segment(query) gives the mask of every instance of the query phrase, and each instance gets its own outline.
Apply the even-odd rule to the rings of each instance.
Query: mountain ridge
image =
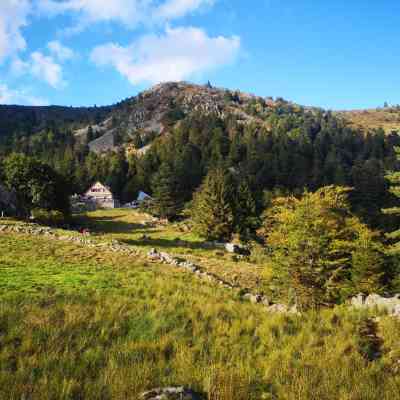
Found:
[[[302,113],[331,112],[322,108],[303,106],[280,98],[264,97],[235,90],[214,87],[210,84],[200,85],[182,81],[160,83],[136,95],[109,106],[98,107],[34,106],[0,105],[0,141],[10,141],[13,136],[30,138],[44,131],[56,130],[61,125],[71,131],[76,141],[82,144],[87,144],[90,151],[100,154],[112,150],[116,150],[122,147],[128,152],[135,152],[140,155],[156,137],[167,134],[181,120],[191,115],[198,114],[205,116],[213,115],[222,119],[233,118],[241,125],[251,124],[268,129],[268,117],[273,112],[280,113]],[[400,110],[394,109],[388,115],[389,109],[384,116],[379,108],[375,110],[345,111],[332,112],[351,127],[367,131],[381,127],[388,133],[400,126]],[[390,124],[385,124],[388,119],[387,114],[390,118]]]

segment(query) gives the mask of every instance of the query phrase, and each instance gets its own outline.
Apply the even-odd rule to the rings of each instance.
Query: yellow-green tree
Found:
[[[379,233],[371,230],[365,225],[360,223],[357,218],[353,218],[346,221],[349,229],[356,236],[352,248],[351,282],[354,293],[362,293],[367,294],[376,293],[380,293],[384,288],[386,269],[389,260],[385,256],[385,247],[381,242]]]
[[[349,188],[330,186],[326,186],[313,193],[305,192],[301,198],[290,196],[275,199],[265,217],[264,228],[266,242],[271,252],[274,275],[287,295],[294,291],[296,304],[301,308],[317,307],[339,301],[345,295],[362,288],[368,292],[374,287],[380,284],[370,277],[381,276],[382,263],[378,262],[383,255],[376,236],[356,218],[351,215],[348,200]]]

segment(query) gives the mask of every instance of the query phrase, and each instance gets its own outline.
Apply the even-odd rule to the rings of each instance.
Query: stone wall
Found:
[[[284,304],[274,304],[265,296],[261,294],[253,292],[236,284],[232,284],[223,280],[215,274],[209,272],[205,269],[183,258],[174,256],[165,252],[160,252],[154,248],[147,253],[145,253],[141,250],[132,246],[123,244],[115,240],[108,242],[100,242],[90,237],[90,235],[76,234],[71,234],[71,231],[64,231],[42,226],[35,224],[0,224],[0,234],[12,233],[46,237],[46,238],[68,242],[92,248],[98,248],[104,251],[108,251],[136,257],[140,255],[153,262],[165,264],[178,268],[193,274],[198,278],[205,281],[216,284],[222,288],[240,293],[242,299],[265,309],[266,312],[271,313],[291,314],[300,315],[296,307],[289,307]],[[389,315],[400,318],[400,294],[391,298],[385,298],[376,294],[372,294],[367,297],[359,295],[351,299],[351,306],[355,308],[363,308],[376,309],[382,311],[386,311]]]
[[[359,294],[351,299],[351,303],[352,307],[359,309],[375,309],[381,311],[387,312],[390,316],[400,317],[400,294],[396,295],[392,297],[383,297],[377,294],[371,294],[365,297],[363,294]]]
[[[45,227],[35,224],[0,224],[0,234],[11,233],[22,234],[34,236],[42,236],[50,239],[73,243],[91,248],[98,248],[104,251],[109,251],[137,257],[138,255],[142,255],[150,261],[169,265],[176,267],[193,274],[198,278],[217,285],[227,290],[235,291],[240,293],[243,300],[264,307],[267,312],[274,313],[278,313],[299,314],[295,307],[291,308],[283,304],[272,304],[267,297],[257,293],[253,293],[249,290],[225,281],[215,274],[209,272],[200,266],[182,258],[178,258],[164,252],[159,252],[155,249],[151,249],[148,253],[144,253],[139,249],[129,245],[122,244],[115,240],[108,242],[100,242],[90,237],[90,235],[76,234],[72,234],[68,231],[57,230],[49,227]]]

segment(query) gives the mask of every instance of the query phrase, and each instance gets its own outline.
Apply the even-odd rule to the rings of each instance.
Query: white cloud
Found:
[[[96,22],[119,22],[131,29],[136,27],[140,24],[163,23],[182,17],[195,11],[205,5],[212,5],[216,0],[165,0],[160,3],[153,0],[63,0],[59,1],[53,0],[38,0],[38,9],[41,13],[51,17],[57,15],[67,13],[77,13],[80,17],[76,25],[67,29],[67,33],[75,33],[81,31],[90,24]]]
[[[142,82],[155,83],[170,81],[177,81],[189,78],[194,75],[211,69],[215,69],[234,61],[240,49],[240,38],[235,36],[228,38],[220,36],[211,38],[201,29],[190,27],[175,28],[168,28],[163,36],[151,35],[146,35],[126,48],[112,43],[96,47],[91,54],[91,60],[99,66],[112,66],[133,84],[137,84]]]
[[[63,88],[66,84],[63,78],[63,68],[61,63],[74,57],[75,55],[73,50],[64,46],[59,41],[50,41],[47,45],[49,52],[48,56],[39,51],[32,52],[28,58],[24,60],[17,56],[14,56],[10,65],[11,72],[16,76],[21,76],[27,74],[47,83],[54,88],[58,89]]]
[[[50,104],[46,99],[40,98],[32,95],[25,90],[14,90],[10,89],[7,85],[0,83],[0,104],[17,104],[37,106],[42,106]]]
[[[0,62],[4,61],[4,59],[26,48],[26,42],[21,32],[22,28],[27,25],[27,18],[31,10],[31,4],[30,0],[0,0]]]
[[[71,59],[74,58],[75,54],[73,50],[63,45],[58,41],[52,41],[47,44],[47,46],[51,54],[56,58],[61,61],[66,61]]]
[[[22,60],[16,56],[11,63],[11,71],[14,75],[19,76],[29,74],[40,80],[44,81],[54,88],[57,89],[63,88],[66,84],[63,78],[63,70],[61,65],[57,63],[52,56],[47,56],[40,52],[38,51],[32,53],[27,61]]]
[[[154,10],[154,14],[157,19],[168,20],[182,17],[195,11],[204,5],[212,5],[214,2],[214,0],[167,0],[167,1]]]
[[[14,57],[11,64],[11,72],[16,75],[19,76],[24,74],[28,71],[30,66],[29,63],[24,61],[18,57]]]
[[[60,1],[48,0],[39,0],[38,7],[42,13],[52,16],[69,12],[80,13],[83,19],[87,23],[101,21],[116,21],[121,22],[126,25],[136,24],[144,18],[144,14],[147,10],[151,0],[64,0]]]
[[[58,89],[66,85],[63,79],[62,69],[61,65],[57,64],[51,56],[46,56],[39,52],[34,52],[31,54],[29,66],[31,74],[38,78],[43,80],[53,87]]]

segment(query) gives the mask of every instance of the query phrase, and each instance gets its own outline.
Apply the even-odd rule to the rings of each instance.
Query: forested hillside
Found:
[[[259,211],[263,208],[275,192],[300,192],[305,188],[312,190],[331,184],[354,187],[351,197],[353,209],[373,225],[382,226],[387,223],[381,213],[381,208],[390,206],[393,200],[384,177],[386,171],[396,167],[396,159],[393,147],[400,144],[398,133],[387,135],[381,129],[359,130],[348,124],[346,120],[327,111],[299,106],[281,99],[263,98],[227,90],[181,83],[169,83],[160,85],[111,107],[79,109],[54,107],[0,107],[0,130],[1,136],[0,157],[17,150],[35,156],[47,162],[68,179],[70,192],[81,192],[93,181],[100,180],[111,186],[115,194],[123,201],[134,200],[139,190],[154,192],[155,178],[161,166],[167,164],[180,200],[188,201],[211,167],[222,166],[245,179],[254,195]]]
[[[2,146],[9,145],[15,145],[18,141],[44,131],[50,131],[60,129],[60,127],[67,127],[72,129],[101,121],[111,112],[112,107],[78,107],[44,106],[29,106],[7,105],[0,105],[0,142]]]

